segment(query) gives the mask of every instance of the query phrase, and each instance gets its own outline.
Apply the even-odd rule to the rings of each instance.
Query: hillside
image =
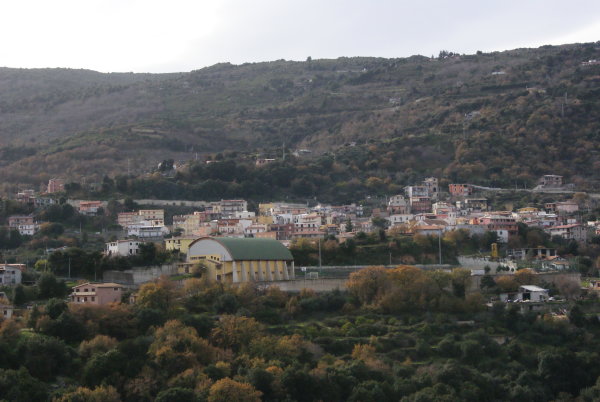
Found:
[[[72,180],[98,181],[105,175],[146,172],[163,159],[190,160],[208,153],[239,151],[268,155],[284,145],[289,149],[307,148],[317,155],[330,151],[347,166],[356,165],[363,178],[374,176],[403,186],[408,177],[433,174],[452,180],[498,185],[532,184],[538,175],[546,173],[562,174],[584,188],[596,185],[600,169],[600,65],[585,65],[587,60],[600,59],[600,46],[594,43],[459,56],[443,51],[437,59],[418,56],[400,59],[346,58],[300,62],[279,61],[238,65],[222,64],[187,73],[165,74],[105,74],[82,70],[54,69],[0,69],[0,175],[9,185],[36,185],[55,175]]]

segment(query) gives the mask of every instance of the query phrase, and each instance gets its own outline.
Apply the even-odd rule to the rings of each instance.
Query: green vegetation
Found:
[[[532,400],[592,401],[598,396],[600,370],[596,363],[600,326],[594,312],[595,301],[572,305],[568,319],[545,315],[521,315],[515,307],[498,304],[486,310],[479,295],[465,295],[466,272],[425,272],[408,266],[390,270],[371,268],[355,273],[349,281],[349,291],[317,294],[309,290],[287,295],[276,288],[259,290],[249,283],[235,288],[197,278],[188,279],[180,290],[167,278],[141,286],[135,306],[117,304],[108,306],[68,305],[59,299],[52,299],[28,312],[26,317],[6,320],[0,324],[0,390],[4,398],[16,401],[46,400],[63,401],[83,400],[188,401],[379,401]]]

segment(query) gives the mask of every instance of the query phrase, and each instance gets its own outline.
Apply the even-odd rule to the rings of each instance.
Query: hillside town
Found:
[[[442,239],[454,232],[475,238],[487,236],[491,248],[477,250],[476,256],[462,256],[462,262],[442,261],[442,249],[432,263],[449,267],[462,265],[476,275],[491,266],[510,267],[509,273],[525,267],[541,272],[575,272],[578,265],[572,253],[561,255],[555,247],[549,247],[539,238],[539,244],[522,244],[517,240],[520,228],[533,228],[546,234],[547,238],[565,245],[574,244],[583,247],[600,233],[600,221],[582,221],[582,213],[589,208],[589,198],[580,193],[567,200],[544,203],[543,207],[525,207],[512,210],[492,210],[488,199],[480,195],[482,191],[475,185],[451,183],[446,190],[439,187],[438,178],[430,177],[419,183],[405,187],[403,194],[395,194],[371,204],[328,205],[317,203],[265,202],[255,205],[255,210],[250,210],[248,201],[241,199],[213,201],[176,201],[144,200],[145,207],[113,214],[112,230],[105,232],[110,238],[101,251],[108,258],[139,256],[142,249],[149,244],[175,256],[167,271],[159,270],[145,277],[145,282],[164,274],[190,274],[198,263],[204,264],[210,277],[215,280],[228,282],[293,280],[297,275],[293,258],[287,249],[303,242],[321,247],[321,243],[332,240],[341,245],[361,234],[382,232],[382,236],[406,238],[430,237]],[[32,190],[21,191],[14,195],[15,202],[31,207],[34,212],[27,215],[8,215],[5,223],[7,232],[18,232],[22,239],[33,239],[45,227],[46,233],[53,224],[39,220],[40,211],[61,204],[72,206],[73,212],[83,217],[109,216],[108,201],[63,199],[65,181],[54,177],[49,181],[45,192],[38,193]],[[221,240],[239,245],[246,239],[251,248],[282,249],[283,258],[260,257],[254,267],[250,261],[239,260],[236,266],[221,267],[224,254],[206,252],[200,245],[209,239]],[[16,271],[31,269],[36,264],[15,260],[15,264],[5,264],[1,280],[5,285],[16,285],[22,281]],[[536,190],[565,189],[561,175],[546,175],[541,178]],[[140,285],[141,281],[126,281],[110,270],[104,273],[105,280],[122,283],[114,287],[120,294],[124,285]],[[165,208],[184,206],[191,212],[166,216]],[[51,253],[64,251],[68,248],[64,246],[54,251],[47,248],[40,260],[51,260]],[[69,278],[77,268],[69,262]],[[262,264],[260,258],[271,263]]]

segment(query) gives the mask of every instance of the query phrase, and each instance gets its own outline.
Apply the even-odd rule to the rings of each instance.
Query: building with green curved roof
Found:
[[[272,239],[254,238],[206,237],[193,241],[189,247],[187,257],[189,263],[201,263],[206,267],[208,276],[218,281],[235,283],[253,281],[270,281],[289,280],[294,278],[294,264],[291,252],[280,242]]]

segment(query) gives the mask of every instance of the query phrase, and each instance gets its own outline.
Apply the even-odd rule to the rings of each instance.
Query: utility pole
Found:
[[[319,264],[320,276],[321,274],[322,268],[322,264],[321,247],[321,240],[319,237],[318,242],[318,248]]]
[[[71,276],[71,259],[69,256],[68,263],[68,277],[70,280]]]
[[[442,265],[442,258],[441,243],[442,231],[440,228],[440,232],[438,237],[438,241],[439,259],[439,264]]]

